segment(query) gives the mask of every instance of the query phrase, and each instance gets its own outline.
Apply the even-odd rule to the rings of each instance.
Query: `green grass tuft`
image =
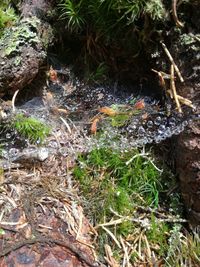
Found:
[[[31,117],[27,117],[22,114],[17,114],[19,115],[16,115],[12,123],[12,128],[17,131],[20,136],[27,139],[32,143],[42,143],[48,135],[50,132],[50,128],[43,124],[43,123],[36,119]]]

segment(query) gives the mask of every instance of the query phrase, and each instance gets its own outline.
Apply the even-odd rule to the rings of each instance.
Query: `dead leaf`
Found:
[[[119,113],[117,111],[111,108],[107,107],[103,107],[99,109],[99,112],[103,113],[109,116],[115,116]]]
[[[148,118],[148,113],[144,113],[142,116],[142,119],[145,120]]]
[[[90,129],[92,134],[96,134],[97,130],[97,123],[99,122],[100,118],[99,117],[95,118],[92,122],[91,129]]]
[[[52,82],[56,82],[58,79],[56,70],[53,69],[51,65],[49,72],[48,71],[49,78]]]
[[[137,102],[136,103],[134,106],[134,108],[140,110],[145,108],[145,104],[143,99]]]

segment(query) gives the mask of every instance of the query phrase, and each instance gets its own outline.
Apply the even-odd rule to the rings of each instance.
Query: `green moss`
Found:
[[[19,115],[16,115],[12,123],[11,127],[18,132],[18,134],[22,137],[27,139],[31,142],[34,143],[38,142],[39,143],[43,142],[50,132],[50,128],[45,125],[41,122],[36,119],[31,117],[27,117],[22,114],[17,114]]]
[[[151,224],[150,228],[146,233],[148,240],[155,246],[157,246],[157,253],[161,256],[167,255],[166,254],[168,250],[168,239],[169,227],[166,223],[157,221],[157,220],[152,214],[151,220]]]
[[[86,215],[94,226],[108,222],[117,221],[121,220],[120,223],[114,223],[106,227],[115,237],[119,241],[122,236],[126,240],[137,240],[141,234],[141,239],[137,244],[140,249],[143,256],[145,258],[147,246],[144,236],[145,236],[150,247],[154,252],[158,260],[162,259],[166,262],[173,261],[174,254],[169,252],[170,247],[176,248],[178,254],[179,244],[174,244],[176,237],[170,240],[171,232],[177,224],[172,222],[168,223],[161,220],[163,212],[167,217],[167,210],[165,211],[165,205],[170,205],[174,210],[168,217],[177,216],[181,211],[179,210],[180,198],[178,193],[174,191],[173,195],[168,196],[168,192],[175,186],[175,178],[170,171],[164,168],[164,174],[159,171],[152,162],[153,155],[149,150],[149,153],[144,155],[140,150],[136,149],[123,153],[106,148],[95,149],[86,155],[83,155],[78,158],[78,162],[73,173],[79,184],[80,190],[80,194]],[[112,248],[113,253],[115,258],[121,267],[123,258],[123,254],[110,235],[103,229],[99,226],[98,231],[98,247],[100,255],[104,255],[104,245],[109,244]],[[133,265],[138,266],[141,259],[137,249],[131,254],[130,261]],[[195,244],[196,240],[193,245],[195,253],[190,250],[190,255],[187,254],[190,258],[194,258],[194,254],[199,252],[199,247]],[[182,243],[182,249],[186,256],[186,249]],[[182,236],[181,229],[177,230],[179,236]],[[131,244],[136,247],[136,243]],[[144,261],[148,261],[147,257]],[[173,199],[176,195],[176,200]],[[169,199],[166,201],[162,200]]]
[[[130,215],[134,209],[134,205],[130,203],[136,203],[141,204],[141,199],[144,199],[145,205],[157,206],[159,201],[159,192],[162,188],[161,181],[161,175],[150,162],[139,155],[139,151],[135,150],[127,153],[122,153],[103,148],[105,149],[96,149],[92,151],[86,156],[79,157],[79,163],[74,170],[74,175],[79,182],[81,190],[89,204],[86,208],[90,217],[94,216],[96,221],[102,221],[104,217],[110,218],[111,214],[110,208],[125,216]],[[127,162],[132,156],[138,154],[138,156],[131,163],[127,165]]]
[[[9,1],[6,1],[6,0],[2,2],[4,3],[0,3],[0,36],[2,35],[3,31],[6,27],[8,27],[13,24],[17,19],[18,18],[16,14],[15,13],[14,9],[9,5]]]

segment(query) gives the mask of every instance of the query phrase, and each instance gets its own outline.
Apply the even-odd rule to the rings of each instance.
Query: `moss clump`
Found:
[[[31,117],[27,117],[22,114],[17,114],[19,115],[16,115],[12,123],[12,128],[17,131],[20,136],[29,140],[30,142],[35,143],[42,143],[46,137],[47,137],[50,132],[50,128],[45,125],[41,122],[36,119]]]
[[[176,201],[168,196],[168,192],[175,184],[175,177],[165,168],[162,173],[154,164],[152,160],[153,154],[149,152],[145,153],[136,149],[123,153],[106,148],[95,149],[86,155],[79,156],[77,165],[73,171],[74,176],[78,182],[80,187],[80,193],[86,214],[90,219],[93,224],[98,230],[98,247],[100,255],[104,255],[104,245],[109,244],[112,249],[113,254],[120,267],[123,259],[123,254],[119,247],[119,243],[115,244],[117,239],[120,243],[121,237],[138,249],[133,250],[130,256],[130,263],[134,266],[139,266],[143,257],[143,263],[153,264],[149,255],[149,249],[153,249],[153,253],[154,262],[162,261],[167,263],[169,247],[173,246],[169,244],[171,232],[177,223],[165,221],[166,218],[170,220],[174,216],[180,215],[182,211],[178,210],[180,206],[180,198],[178,198],[178,192],[176,192]],[[175,210],[169,213],[167,205]],[[181,235],[182,227],[177,231]],[[112,233],[116,239],[113,241]],[[195,245],[195,251],[199,250]],[[170,261],[173,255],[170,254]],[[189,257],[194,259],[194,255]],[[180,248],[176,247],[177,251]],[[110,231],[110,235],[107,231]]]
[[[17,15],[16,15],[14,10],[9,4],[10,1],[3,1],[3,3],[0,3],[0,36],[1,36],[4,29],[9,26],[13,24],[17,19]]]
[[[153,166],[151,162],[140,156],[137,150],[126,153],[115,152],[109,149],[95,149],[85,157],[79,157],[79,165],[74,170],[74,175],[79,181],[81,189],[84,194],[87,198],[95,200],[96,204],[96,212],[95,216],[100,221],[105,216],[110,216],[110,208],[111,208],[124,215],[128,215],[134,210],[132,203],[142,204],[141,198],[145,203],[145,205],[157,206],[159,199],[159,191],[162,190],[161,176],[157,169]],[[138,155],[130,164],[126,164],[132,155]],[[94,216],[94,206],[92,211]],[[104,207],[102,210],[99,206]]]

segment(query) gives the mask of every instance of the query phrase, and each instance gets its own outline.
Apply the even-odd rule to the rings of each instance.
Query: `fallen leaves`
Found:
[[[51,65],[49,72],[48,71],[48,76],[50,80],[50,81],[55,82],[57,82],[58,78],[57,73],[57,71],[53,69],[53,68]]]
[[[110,107],[106,106],[99,108],[98,110],[100,114],[96,115],[92,120],[91,118],[91,125],[90,130],[91,134],[96,134],[97,132],[97,125],[99,122],[101,120],[107,116],[110,117],[112,117],[111,125],[114,127],[119,126],[123,126],[129,118],[137,113],[137,111],[139,111],[145,108],[145,104],[143,99],[141,99],[133,105],[120,105],[114,104],[111,106]]]
[[[119,114],[119,112],[118,111],[113,109],[114,108],[107,107],[103,107],[99,109],[99,113],[100,112],[109,116],[115,116]]]
[[[135,103],[134,108],[134,109],[139,110],[141,110],[145,108],[145,104],[143,99]]]
[[[91,130],[91,134],[96,134],[97,130],[97,123],[99,122],[100,118],[101,117],[97,117],[95,118],[94,118],[91,125],[91,129],[89,130]]]

